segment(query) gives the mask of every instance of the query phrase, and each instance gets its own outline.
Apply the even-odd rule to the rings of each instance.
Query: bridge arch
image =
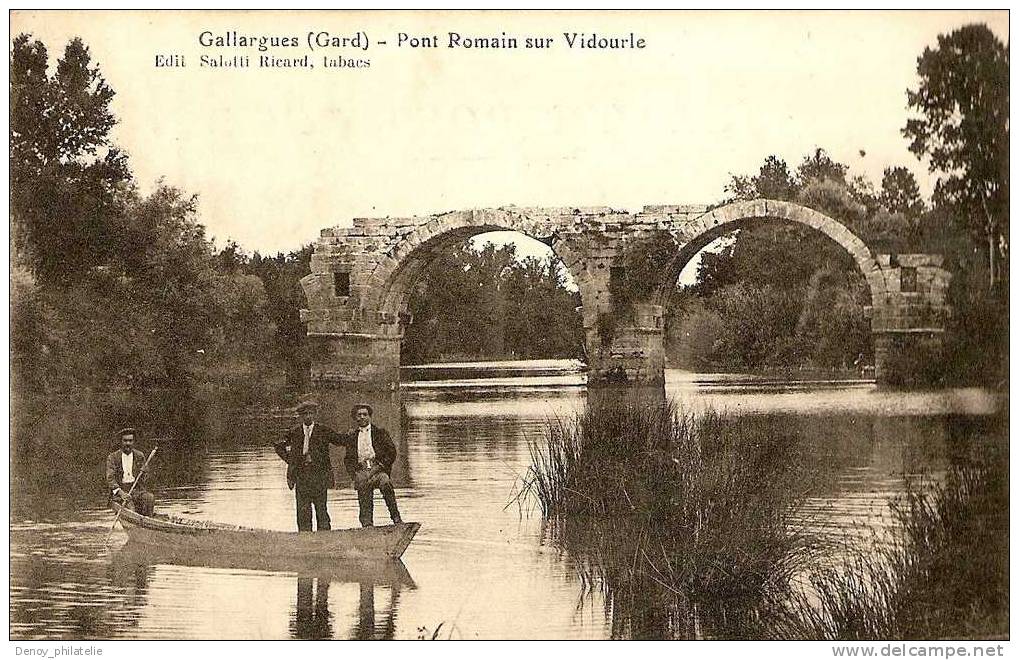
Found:
[[[563,263],[584,297],[583,284],[585,277],[583,261],[577,256],[567,241],[558,239],[558,233],[550,217],[533,216],[506,209],[454,211],[435,217],[407,234],[372,271],[366,282],[366,293],[361,303],[365,309],[376,310],[388,318],[396,317],[405,310],[411,288],[441,253],[451,247],[483,233],[495,231],[510,231],[522,234],[546,244]]]
[[[313,352],[311,380],[322,387],[398,387],[400,347],[408,297],[412,287],[432,261],[447,247],[487,231],[513,230],[549,245],[576,282],[581,298],[590,383],[664,383],[663,304],[687,262],[715,238],[757,222],[782,221],[808,227],[828,237],[848,252],[866,281],[871,300],[871,329],[875,339],[876,378],[887,378],[882,369],[888,355],[939,342],[948,316],[947,289],[951,275],[942,266],[942,256],[926,254],[876,254],[843,224],[822,213],[791,202],[759,199],[732,203],[712,209],[702,205],[658,205],[630,213],[605,207],[505,208],[478,209],[404,218],[356,218],[351,225],[325,228],[316,243],[309,273],[301,281],[309,307],[300,311]],[[625,251],[636,240],[663,230],[674,239],[677,253],[657,279],[652,295],[633,303],[632,315],[615,315],[611,284]]]
[[[821,233],[843,248],[852,258],[867,283],[872,305],[881,307],[886,301],[886,281],[876,257],[865,243],[844,225],[831,217],[804,206],[790,202],[764,199],[730,203],[713,209],[677,229],[674,234],[678,244],[678,252],[663,274],[662,285],[657,293],[656,301],[660,304],[666,301],[683,269],[695,255],[717,238],[738,229],[750,226],[756,222],[783,221],[808,227]]]

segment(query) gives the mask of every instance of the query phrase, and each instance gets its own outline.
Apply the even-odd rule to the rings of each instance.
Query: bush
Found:
[[[885,382],[888,386],[909,388],[940,387],[951,382],[950,375],[951,366],[946,359],[946,352],[941,336],[921,338],[910,335],[903,338],[893,335],[887,348],[887,352],[883,365]]]

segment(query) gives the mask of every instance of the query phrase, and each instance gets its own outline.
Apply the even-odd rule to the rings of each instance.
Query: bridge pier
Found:
[[[332,389],[358,391],[395,391],[399,388],[400,344],[402,337],[396,336],[362,333],[340,333],[326,334],[321,333],[308,336],[312,356],[311,381],[315,389]]]
[[[843,224],[810,208],[784,201],[757,199],[710,208],[704,205],[649,206],[635,213],[601,207],[516,208],[478,209],[407,218],[356,218],[351,226],[323,229],[311,259],[311,273],[300,280],[309,305],[300,311],[312,349],[312,379],[317,387],[394,391],[399,385],[400,342],[404,325],[410,322],[406,304],[414,285],[441,252],[483,232],[513,230],[547,243],[560,258],[578,286],[582,304],[590,388],[618,386],[664,388],[665,353],[662,297],[632,302],[612,301],[613,278],[625,277],[625,255],[642,237],[667,235],[676,255],[667,266],[642,276],[656,281],[642,283],[660,292],[671,290],[686,263],[711,241],[730,232],[764,222],[790,222],[818,231],[848,251],[866,282],[871,296],[871,327],[875,340],[875,376],[880,384],[899,384],[911,378],[910,359],[936,363],[948,311],[946,292],[950,274],[942,268],[941,256],[922,254],[876,254]]]
[[[664,387],[665,354],[663,309],[661,305],[643,303],[634,305],[629,315],[619,319],[619,312],[611,310],[598,310],[585,319],[586,346],[588,357],[588,386],[601,387],[611,386]]]
[[[871,325],[874,341],[875,380],[880,385],[897,386],[931,385],[935,380],[943,359],[942,354],[944,332],[950,313],[947,298],[951,274],[942,267],[943,259],[940,255],[914,254],[878,254],[875,259],[883,286],[880,294],[872,293]]]

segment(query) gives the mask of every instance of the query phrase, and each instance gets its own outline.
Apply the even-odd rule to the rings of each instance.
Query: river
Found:
[[[529,463],[528,440],[540,438],[547,419],[570,414],[585,405],[584,377],[565,361],[457,365],[406,370],[409,381],[399,394],[377,400],[375,422],[394,431],[401,454],[394,477],[404,519],[422,522],[422,529],[398,566],[378,571],[329,566],[311,571],[169,555],[134,547],[119,527],[111,533],[112,516],[104,503],[100,467],[112,445],[116,419],[95,417],[89,429],[59,421],[57,411],[18,412],[12,439],[11,578],[11,637],[15,639],[265,639],[314,638],[597,639],[613,636],[612,613],[599,593],[585,589],[570,557],[547,542],[538,512],[512,500]],[[996,398],[981,389],[904,393],[878,391],[870,382],[797,382],[668,371],[666,391],[688,410],[710,407],[737,415],[782,414],[803,440],[806,453],[835,465],[829,485],[807,505],[818,535],[869,536],[890,526],[889,506],[909,475],[938,474],[962,452],[971,437],[993,427]],[[293,530],[294,503],[271,443],[293,419],[285,415],[254,415],[217,410],[217,423],[188,430],[159,428],[173,439],[161,441],[155,475],[158,511],[204,519],[281,530]],[[352,489],[330,490],[329,505],[335,527],[356,526],[358,505]],[[343,427],[346,403],[323,401],[329,423]],[[376,521],[388,521],[381,500],[376,501]]]

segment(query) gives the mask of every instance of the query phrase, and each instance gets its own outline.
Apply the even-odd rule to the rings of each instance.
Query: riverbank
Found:
[[[632,402],[587,408],[573,417],[550,421],[544,438],[530,445],[532,465],[517,497],[538,503],[552,542],[579,557],[578,573],[583,584],[606,595],[614,627],[623,637],[679,637],[854,639],[978,638],[1007,636],[1007,420],[1002,414],[987,428],[960,435],[948,469],[941,475],[909,479],[905,493],[893,503],[894,524],[862,547],[859,539],[827,539],[817,535],[823,512],[807,504],[822,493],[831,476],[830,465],[804,461],[792,428],[775,417],[724,416],[710,410],[684,414],[671,403]]]

